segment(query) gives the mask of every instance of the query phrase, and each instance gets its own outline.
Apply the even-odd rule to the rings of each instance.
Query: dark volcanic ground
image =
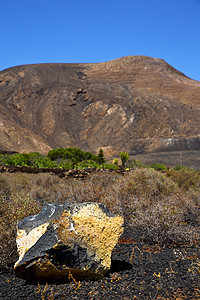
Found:
[[[11,269],[5,270],[1,270],[0,281],[0,299],[88,299],[92,300],[109,299],[122,299],[126,300],[133,299],[200,299],[200,257],[199,244],[172,246],[168,247],[150,244],[143,242],[137,242],[139,233],[136,233],[125,227],[125,232],[116,246],[112,255],[112,266],[111,270],[107,276],[101,280],[76,282],[72,277],[69,282],[61,283],[30,283],[16,277],[13,272],[13,265],[16,259],[8,254],[8,264]]]

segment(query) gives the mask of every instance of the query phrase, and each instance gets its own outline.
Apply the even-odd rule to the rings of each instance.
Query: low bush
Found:
[[[133,160],[128,160],[125,164],[125,168],[131,169],[140,168],[144,168],[145,166],[142,162],[138,160],[132,159]]]
[[[179,188],[180,188],[189,196],[193,199],[198,207],[200,207],[200,171],[184,167],[185,168],[180,168],[182,169],[168,171],[167,174],[169,177],[171,179],[178,184]]]
[[[17,153],[16,154],[10,155],[5,155],[2,157],[1,158],[1,162],[7,165],[18,166],[28,166],[29,164],[29,158],[28,154],[22,153],[23,154]]]
[[[180,196],[171,195],[173,196],[163,197],[162,201],[154,201],[154,203],[145,203],[144,199],[139,198],[134,198],[134,197],[130,199],[129,209],[132,213],[132,217],[130,219],[130,224],[133,228],[138,229],[142,232],[141,237],[145,241],[166,244],[172,243],[191,242],[199,239],[200,232],[199,228],[194,227],[187,223],[185,216],[191,212],[191,206],[185,199]]]
[[[198,216],[198,208],[194,200],[181,190],[176,182],[175,182],[165,174],[151,169],[137,169],[131,172],[121,180],[120,197],[121,201],[124,205],[124,209],[125,215],[128,220],[129,224],[132,228],[138,229],[142,232],[141,236],[143,239],[158,243],[163,243],[192,241],[199,238],[200,231],[198,226],[194,227],[186,222],[186,216],[192,213],[194,215]]]
[[[101,165],[98,163],[92,160],[84,160],[86,161],[82,161],[77,164],[77,168],[79,169],[92,168],[101,168]]]
[[[104,169],[118,170],[119,168],[119,166],[113,163],[107,163],[103,164],[103,166]]]
[[[177,165],[172,169],[175,170],[186,169],[186,167],[182,165]]]
[[[53,161],[59,158],[65,159],[65,160],[67,159],[71,161],[73,165],[75,165],[85,160],[91,160],[98,161],[98,157],[89,152],[82,151],[82,150],[77,148],[73,148],[69,147],[70,148],[63,148],[53,149],[48,152],[47,157],[51,159]]]
[[[122,166],[125,167],[125,163],[128,161],[129,157],[128,153],[126,152],[120,152],[120,157],[122,162]]]
[[[155,197],[166,195],[176,192],[178,187],[176,183],[166,176],[166,174],[161,173],[154,171],[156,170],[145,168],[140,168],[130,172],[126,177],[126,181],[123,186],[122,190],[127,193],[131,193],[133,195],[143,197],[147,199],[151,199],[153,201]]]
[[[186,191],[192,188],[195,189],[200,189],[200,171],[197,171],[193,169],[187,168],[182,168],[178,170],[172,170],[166,174],[175,182],[179,185],[178,186]]]
[[[157,163],[151,163],[153,164],[149,165],[149,167],[154,169],[155,170],[163,171],[167,171],[167,167],[163,164]]]
[[[57,160],[55,161],[57,164],[57,168],[66,169],[73,169],[73,163],[70,161],[66,159],[67,160],[62,159],[61,160]]]

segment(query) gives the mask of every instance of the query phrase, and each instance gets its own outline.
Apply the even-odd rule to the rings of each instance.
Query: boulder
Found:
[[[14,267],[16,275],[27,280],[38,280],[42,279],[47,280],[67,279],[71,274],[74,278],[81,279],[95,279],[102,278],[111,266],[111,253],[123,231],[123,218],[117,215],[113,215],[104,205],[97,203],[66,204],[45,204],[39,214],[27,217],[18,223],[17,234],[17,245],[19,254],[19,258]]]

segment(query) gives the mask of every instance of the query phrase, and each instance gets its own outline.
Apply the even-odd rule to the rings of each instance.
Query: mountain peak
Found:
[[[101,147],[108,156],[115,156],[121,151],[127,151],[131,155],[141,154],[148,155],[152,153],[169,153],[181,151],[200,151],[200,82],[190,79],[161,59],[144,56],[127,56],[106,62],[90,64],[39,64],[14,67],[0,72],[0,121],[1,131],[0,150],[7,150],[23,152],[37,151],[46,153],[50,148],[67,147],[76,147],[95,152]]]

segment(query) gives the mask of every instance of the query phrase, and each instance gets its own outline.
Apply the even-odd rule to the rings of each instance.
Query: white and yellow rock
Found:
[[[17,243],[19,255],[19,259],[15,265],[15,270],[17,275],[24,278],[38,279],[43,278],[59,278],[66,277],[70,271],[72,275],[81,278],[100,278],[110,269],[111,263],[111,253],[123,231],[123,218],[112,214],[104,205],[96,203],[83,203],[73,205],[65,204],[61,205],[55,204],[46,204],[38,215],[29,217],[18,223]]]

